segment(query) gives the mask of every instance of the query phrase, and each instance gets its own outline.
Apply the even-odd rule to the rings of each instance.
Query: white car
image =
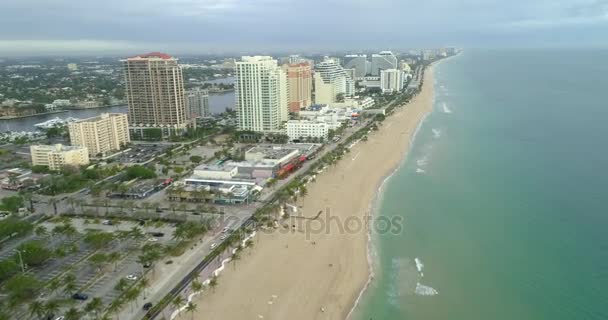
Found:
[[[226,228],[223,228],[222,233],[224,233],[228,232],[229,228],[228,227],[224,227]]]
[[[131,274],[129,275],[127,275],[126,278],[128,280],[135,281],[139,278],[135,275]]]
[[[152,242],[156,242],[159,240],[157,238],[151,237],[153,238],[148,238],[148,241]]]
[[[226,236],[225,234],[221,236],[220,239],[221,240],[223,241],[224,240],[227,238],[227,234]]]
[[[210,246],[210,250],[211,248],[212,250],[216,248],[217,246],[217,244],[216,243],[212,243]]]
[[[55,320],[63,320],[66,318],[64,316],[60,316],[54,319]]]

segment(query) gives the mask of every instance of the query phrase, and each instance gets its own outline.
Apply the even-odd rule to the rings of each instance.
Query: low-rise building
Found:
[[[297,140],[301,141],[309,139],[314,138],[324,141],[327,139],[329,131],[329,125],[326,123],[321,121],[303,120],[291,120],[287,122],[287,134],[291,142]]]
[[[289,162],[300,155],[300,151],[293,148],[289,148],[281,146],[269,145],[259,145],[251,148],[245,152],[245,161],[254,161],[267,163],[282,166]]]
[[[66,146],[59,144],[53,145],[31,145],[30,148],[33,166],[46,166],[51,170],[59,171],[65,166],[80,166],[89,164],[89,155],[86,147],[76,146]]]
[[[197,166],[194,170],[193,175],[197,177],[202,179],[223,180],[229,180],[235,177],[238,171],[236,166],[228,165],[210,165],[205,164]]]

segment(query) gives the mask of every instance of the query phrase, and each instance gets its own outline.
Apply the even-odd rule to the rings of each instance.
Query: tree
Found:
[[[44,246],[42,241],[37,240],[33,240],[25,243],[19,246],[17,250],[20,252],[20,258],[18,252],[15,257],[17,259],[22,259],[24,264],[35,267],[40,265],[52,256],[52,252]]]
[[[3,197],[0,203],[0,210],[8,211],[11,212],[16,213],[19,209],[23,207],[24,203],[24,201],[23,197],[19,196],[13,196],[9,197]]]
[[[181,295],[177,295],[171,302],[173,306],[177,309],[178,309],[184,304],[185,300]]]
[[[144,275],[140,281],[139,285],[143,291],[143,298],[146,299],[146,290],[149,285],[150,285],[150,281]]]
[[[156,173],[152,170],[140,165],[134,165],[136,166],[131,166],[126,169],[125,172],[125,179],[128,180],[137,179],[135,178],[144,179],[150,179],[155,178],[157,177]]]
[[[77,309],[73,307],[66,312],[64,316],[65,318],[65,320],[80,320],[82,315],[82,313]]]
[[[60,305],[58,301],[56,300],[50,300],[46,302],[44,306],[45,313],[48,315],[55,314],[60,310]]]
[[[33,300],[29,305],[29,312],[31,317],[41,318],[44,317],[45,313],[44,305],[41,301],[37,300]]]
[[[34,229],[34,225],[26,221],[21,220],[16,217],[8,217],[0,222],[0,238],[13,237],[18,237],[23,236],[30,233]]]
[[[201,282],[197,280],[193,280],[192,283],[192,290],[197,293],[201,292],[203,290],[203,286]]]
[[[8,279],[21,270],[18,264],[12,259],[7,259],[5,260],[0,261],[0,281],[4,281],[4,280]]]
[[[35,229],[35,232],[36,236],[41,237],[46,236],[48,233],[47,228],[45,226],[41,225]]]
[[[195,155],[190,157],[190,161],[198,165],[203,159],[201,156],[197,156]]]
[[[84,239],[84,241],[88,244],[92,246],[96,249],[100,249],[103,248],[109,244],[114,238],[113,234],[107,232],[99,231],[92,231],[88,232]]]
[[[103,303],[100,297],[94,297],[85,307],[85,311],[88,313],[94,313],[96,320],[99,316],[99,312],[103,310]]]
[[[95,254],[88,259],[89,263],[90,263],[98,269],[98,272],[101,272],[103,265],[107,263],[108,262],[108,258],[106,254],[100,252]]]
[[[127,287],[128,289],[129,283],[126,279],[122,278],[121,278],[115,286],[114,289],[120,292],[123,292]]]
[[[69,295],[73,294],[76,290],[77,289],[76,284],[76,278],[74,274],[73,273],[69,273],[64,276],[64,293],[68,295]]]
[[[189,301],[186,307],[186,311],[190,313],[193,320],[194,312],[195,310],[196,312],[197,306],[197,305]]]
[[[24,302],[29,300],[36,296],[38,291],[41,286],[40,282],[31,276],[24,274],[18,274],[7,280],[4,286],[9,295],[10,300],[17,302]]]
[[[114,272],[116,270],[117,266],[117,262],[121,260],[120,259],[121,257],[119,252],[115,251],[114,251],[109,254],[108,255],[108,262],[113,264],[114,268]]]
[[[218,284],[218,277],[214,274],[210,280],[209,283],[209,285],[212,289],[214,293],[216,288]]]

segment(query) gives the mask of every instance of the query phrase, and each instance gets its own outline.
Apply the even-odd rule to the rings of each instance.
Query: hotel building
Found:
[[[283,68],[286,74],[287,80],[287,91],[289,112],[299,112],[302,108],[306,108],[312,104],[312,72],[310,64],[306,63],[299,63],[295,64],[284,65]]]
[[[89,164],[89,155],[86,147],[74,146],[66,146],[59,144],[53,145],[31,145],[30,150],[33,166],[45,166],[52,170],[57,171],[61,170],[64,166],[80,166]]]
[[[186,91],[186,111],[187,117],[193,119],[193,118],[206,117],[210,115],[209,108],[209,95],[208,91],[197,88],[197,89]]]
[[[236,78],[235,83],[235,90],[237,121],[239,130],[248,130],[267,133],[280,132],[282,123],[288,119],[287,90],[287,78],[285,73],[278,65],[277,61],[268,56],[243,56],[241,61],[236,62],[235,73]]]
[[[156,52],[132,57],[122,60],[124,70],[126,99],[128,103],[128,117],[131,130],[144,135],[144,129],[162,129],[162,136],[183,132],[191,122],[186,115],[184,87],[182,71],[177,59],[163,53]]]
[[[71,144],[74,146],[81,146],[87,148],[90,156],[104,156],[120,149],[131,142],[127,115],[122,113],[104,113],[98,116],[69,123],[68,125]]]

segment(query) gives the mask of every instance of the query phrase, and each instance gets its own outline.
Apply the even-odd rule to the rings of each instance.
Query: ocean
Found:
[[[423,122],[408,156],[384,187],[378,205],[377,216],[401,215],[404,219],[403,231],[397,234],[372,234],[374,278],[355,311],[353,319],[477,320],[608,319],[608,142],[608,102],[607,98],[608,50],[483,50],[469,50],[435,67],[435,93],[434,110]]]

